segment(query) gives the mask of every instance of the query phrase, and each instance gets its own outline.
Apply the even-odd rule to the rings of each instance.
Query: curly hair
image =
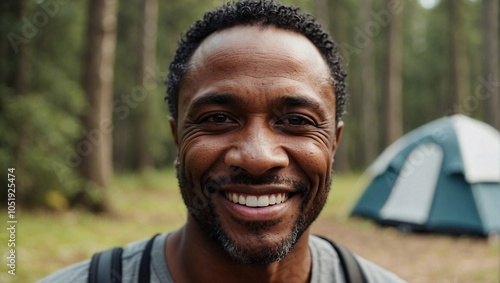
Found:
[[[245,0],[237,2],[229,2],[204,15],[203,19],[195,22],[181,39],[174,58],[170,65],[167,80],[167,97],[170,112],[175,122],[177,122],[178,114],[178,96],[181,83],[188,68],[190,59],[203,40],[214,32],[240,25],[249,25],[272,26],[304,35],[318,48],[329,68],[333,87],[336,98],[336,122],[342,121],[345,111],[347,97],[345,79],[347,74],[342,65],[341,58],[335,43],[328,34],[310,14],[301,12],[299,8],[278,3],[273,0]]]

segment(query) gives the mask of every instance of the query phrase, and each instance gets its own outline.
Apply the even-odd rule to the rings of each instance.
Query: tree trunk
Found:
[[[451,76],[450,80],[451,88],[451,101],[452,113],[459,113],[468,114],[468,109],[466,103],[466,96],[471,95],[470,90],[470,85],[466,47],[465,32],[463,14],[463,1],[447,0],[450,20],[450,31],[451,39],[450,43],[451,57]]]
[[[130,154],[128,148],[130,144],[130,138],[129,134],[130,124],[129,126],[130,119],[115,119],[114,134],[114,138],[113,140],[114,144],[113,151],[114,149],[114,154],[113,158],[114,162],[113,167],[115,172],[120,171],[124,171],[129,168],[130,161],[129,163]]]
[[[29,84],[31,71],[29,43],[24,43],[19,45],[19,53],[17,54],[18,62],[16,78],[16,95],[24,95],[28,92],[29,88]],[[19,10],[19,18],[20,20],[25,16],[26,12],[26,0],[18,0]]]
[[[386,147],[400,137],[403,133],[402,97],[402,22],[402,12],[392,14],[392,20],[388,23],[386,57],[387,70],[385,84],[385,104],[387,108],[385,118],[385,145]]]
[[[376,157],[378,145],[378,134],[377,111],[376,88],[375,63],[373,37],[367,37],[366,47],[361,50],[361,58],[362,62],[361,67],[361,81],[363,93],[363,126],[364,138],[362,139],[364,144],[364,160],[366,165],[372,162]],[[360,13],[360,22],[364,27],[371,21],[370,12],[372,9],[373,0],[364,0],[362,3]]]
[[[476,90],[477,93],[484,102],[484,120],[495,128],[500,131],[500,82],[499,59],[499,55],[500,51],[499,46],[499,0],[483,0],[482,7],[483,55],[483,74],[482,76],[487,85],[481,85],[482,87],[481,91]]]
[[[330,26],[329,5],[329,0],[314,0],[314,2],[316,18],[320,23],[325,30],[330,30]]]
[[[148,86],[148,82],[156,82],[155,73],[154,74],[156,59],[157,19],[158,0],[145,0],[141,2],[141,27],[139,31],[140,44],[138,49],[139,51],[138,81],[140,85],[147,94],[144,100],[139,102],[134,130],[135,134],[134,153],[137,164],[137,170],[143,171],[154,166],[154,162],[149,144],[149,129],[152,117],[151,116],[151,94],[152,88]]]
[[[326,0],[326,15],[332,15],[327,20],[323,20],[329,24],[329,28],[331,35],[337,44],[337,48],[339,43],[346,40],[346,32],[345,34],[346,26],[344,21],[345,7],[341,0]],[[345,128],[336,152],[335,157],[335,163],[334,167],[336,172],[349,172],[351,169],[351,165],[349,161],[349,143],[347,142],[349,139],[348,132]],[[346,127],[350,126],[347,122]],[[344,66],[346,66],[346,62],[344,61]],[[340,47],[339,50],[340,53]]]
[[[336,40],[337,44],[343,41],[347,40],[347,38],[350,34],[347,29],[348,25],[348,17],[349,19],[347,8],[347,3],[343,0],[327,0],[329,9],[329,15],[331,15],[329,22],[333,38]]]
[[[31,67],[30,58],[30,45],[29,41],[25,43],[21,43],[18,47],[18,51],[16,55],[17,62],[15,61],[16,66],[15,77],[15,95],[26,95],[30,88]],[[20,159],[25,149],[29,147],[32,142],[30,138],[30,133],[27,128],[27,126],[23,124],[19,130],[19,140],[15,152],[16,159]],[[27,9],[26,0],[21,0],[17,2],[18,16],[20,22],[26,15]]]
[[[82,158],[81,169],[82,175],[87,179],[103,189],[109,186],[112,175],[112,110],[114,66],[116,41],[117,9],[117,0],[90,0],[89,5],[87,39],[83,87],[91,109],[84,118],[85,136],[76,146],[76,150]],[[103,196],[102,209],[106,209],[107,205]]]

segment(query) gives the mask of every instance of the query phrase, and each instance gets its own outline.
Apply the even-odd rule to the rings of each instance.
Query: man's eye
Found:
[[[215,114],[210,116],[206,118],[206,121],[218,124],[229,123],[230,123],[234,121],[227,116],[227,115],[222,114],[218,113],[220,114]]]
[[[297,116],[291,116],[293,117],[289,117],[286,119],[290,125],[304,125],[308,124],[308,120],[307,122],[304,118]]]
[[[314,124],[311,120],[301,116],[297,115],[292,115],[284,118],[280,121],[280,124],[284,124],[292,126],[301,126],[314,125]]]

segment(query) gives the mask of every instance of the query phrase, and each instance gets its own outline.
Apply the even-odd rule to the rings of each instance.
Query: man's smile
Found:
[[[223,185],[217,188],[218,193],[215,194],[215,201],[232,219],[246,221],[274,221],[278,220],[286,215],[294,215],[299,213],[303,193],[307,190],[301,182],[293,182],[289,179],[287,184],[282,183],[278,184],[254,185],[240,185],[232,183]]]
[[[294,215],[299,212],[300,204],[299,194],[285,193],[254,195],[229,192],[222,192],[217,198],[219,203],[232,219],[243,221],[259,222],[264,221],[275,221],[279,220],[287,215]]]
[[[265,195],[252,195],[230,192],[225,192],[226,198],[234,203],[251,207],[267,207],[267,206],[279,204],[285,202],[289,198],[290,194],[288,193],[267,194]]]

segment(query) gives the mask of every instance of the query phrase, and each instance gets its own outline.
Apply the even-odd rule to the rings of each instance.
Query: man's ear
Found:
[[[170,117],[169,120],[170,127],[173,139],[176,149],[176,156],[180,155],[179,154],[179,146],[177,130],[177,124],[174,118],[172,117]]]
[[[334,156],[336,152],[341,136],[344,124],[343,121],[339,121],[337,124],[336,129],[335,138],[334,142],[332,146],[332,156]]]

